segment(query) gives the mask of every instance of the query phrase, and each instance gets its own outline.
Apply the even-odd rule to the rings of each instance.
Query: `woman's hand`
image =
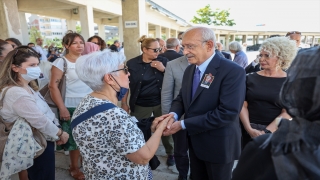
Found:
[[[71,120],[70,119],[70,114],[67,108],[65,107],[61,109],[59,109],[60,119],[60,120],[65,121]]]
[[[151,67],[158,69],[160,72],[164,72],[165,70],[165,66],[161,63],[163,62],[157,61],[152,61],[151,63]]]
[[[259,137],[258,136],[265,134],[264,131],[262,131],[251,128],[248,132],[247,130],[248,134],[252,137],[251,138]]]
[[[151,131],[154,132],[158,129],[162,121],[168,119],[168,120],[173,117],[173,114],[166,114],[164,115],[163,115],[154,119],[153,123],[152,121]],[[163,128],[162,132],[164,130]]]
[[[56,141],[57,145],[61,145],[66,143],[67,142],[69,138],[69,134],[65,132],[64,131],[60,137],[60,140]]]

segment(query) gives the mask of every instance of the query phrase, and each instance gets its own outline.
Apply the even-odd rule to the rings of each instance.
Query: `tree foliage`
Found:
[[[217,26],[232,26],[236,25],[236,24],[233,19],[229,19],[229,14],[230,16],[229,10],[231,9],[225,10],[221,10],[217,8],[215,11],[212,10],[209,4],[202,8],[196,11],[197,12],[197,16],[194,16],[192,20],[190,21],[196,24],[206,24],[210,25],[213,24]]]
[[[29,35],[30,33],[29,38],[30,42],[36,43],[36,39],[38,38],[42,38],[41,33],[36,27],[33,26],[30,28]]]

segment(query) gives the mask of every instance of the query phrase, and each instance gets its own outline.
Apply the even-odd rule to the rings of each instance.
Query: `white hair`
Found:
[[[242,51],[242,47],[240,43],[236,41],[231,41],[233,42],[230,42],[229,46],[229,50],[236,51],[237,52]]]
[[[102,88],[104,84],[103,78],[105,74],[111,73],[111,72],[119,69],[119,65],[123,64],[125,60],[125,57],[123,53],[117,52],[112,52],[108,49],[106,49],[102,51],[99,51],[86,55],[79,57],[76,62],[76,72],[80,80],[81,80],[93,90],[96,91],[100,91]],[[116,77],[119,74],[115,72]]]
[[[195,30],[196,29],[201,31],[202,38],[201,36],[203,42],[211,40],[211,42],[212,40],[215,46],[216,42],[216,37],[214,31],[212,29],[205,27],[197,26],[193,26],[195,27],[192,27],[187,30],[183,33],[182,37],[188,32],[192,30]]]

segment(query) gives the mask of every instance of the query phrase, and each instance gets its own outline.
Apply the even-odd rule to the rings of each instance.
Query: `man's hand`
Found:
[[[164,136],[168,136],[174,134],[182,129],[181,122],[179,121],[177,121],[173,123],[170,127],[171,128],[167,128],[163,133]]]
[[[151,127],[151,131],[154,132],[157,128],[158,130],[159,123],[167,118],[170,118],[169,122],[173,116],[173,114],[166,114],[164,115],[163,115],[154,119],[154,121],[152,123]]]

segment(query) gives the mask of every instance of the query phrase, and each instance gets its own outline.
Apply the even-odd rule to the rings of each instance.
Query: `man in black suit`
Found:
[[[215,54],[215,34],[211,29],[203,27],[194,27],[187,30],[183,37],[182,44],[184,47],[184,53],[190,64],[186,69],[183,77],[181,89],[178,96],[172,103],[170,111],[174,116],[167,125],[167,129],[164,131],[164,135],[168,135],[173,134],[179,131],[187,131],[188,136],[191,171],[193,179],[200,180],[204,179],[217,180],[230,180],[234,160],[238,159],[241,149],[241,133],[239,121],[239,114],[243,104],[245,96],[245,70],[232,61],[230,61]],[[203,83],[208,75],[212,79],[208,85]],[[185,115],[183,120],[178,121],[183,114]]]
[[[226,59],[228,59],[232,60],[231,54],[226,52],[222,51],[223,49],[223,45],[219,42],[216,43],[216,44],[218,51],[220,51]]]
[[[168,40],[167,38],[166,45],[166,49],[167,49],[164,53],[160,54],[159,55],[159,56],[166,57],[170,61],[178,58],[184,55],[180,54],[179,55],[180,47],[180,43],[178,39],[176,38],[169,38]]]

